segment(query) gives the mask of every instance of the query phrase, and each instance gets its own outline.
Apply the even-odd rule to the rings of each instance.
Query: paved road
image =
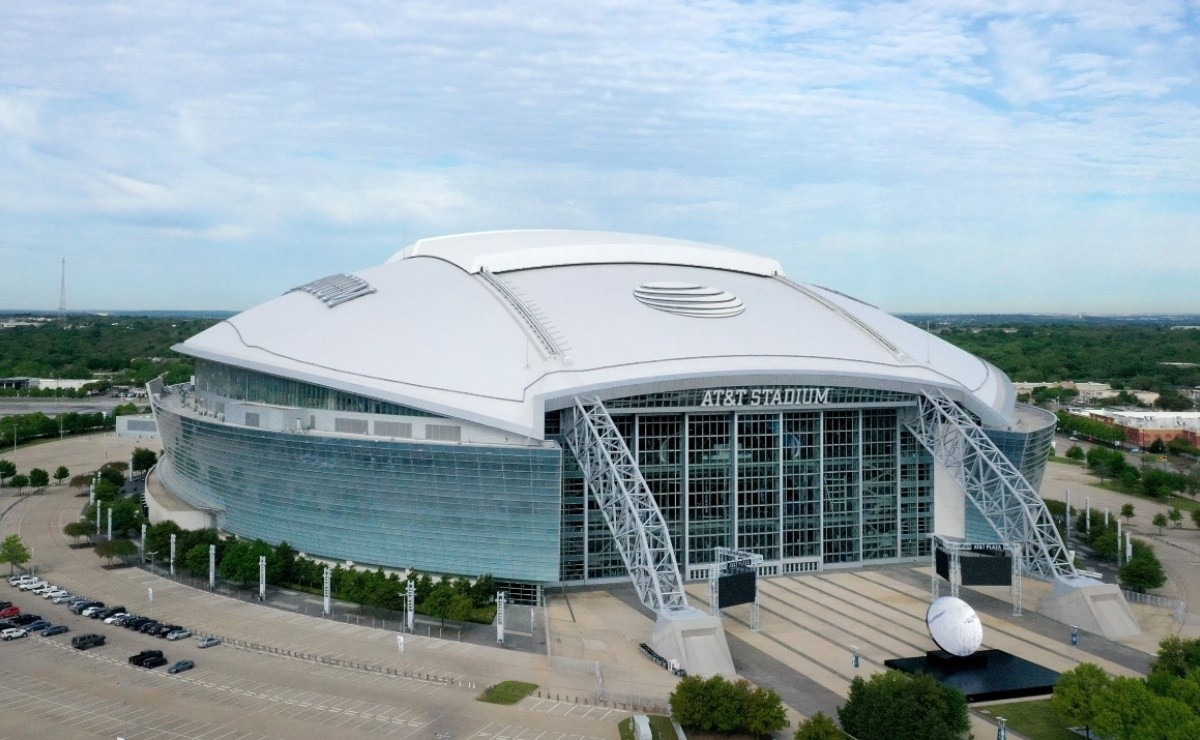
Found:
[[[72,633],[51,638],[36,637],[0,644],[6,678],[0,690],[1,736],[26,738],[67,737],[192,738],[356,738],[371,735],[407,738],[585,740],[617,737],[615,725],[627,712],[559,700],[531,699],[514,708],[480,704],[474,698],[484,686],[505,679],[531,680],[555,697],[589,697],[592,678],[553,670],[542,656],[410,635],[400,655],[393,632],[337,622],[233,600],[183,585],[134,568],[107,571],[89,550],[71,550],[60,528],[77,517],[82,500],[68,490],[53,490],[46,495],[0,499],[0,536],[17,531],[31,547],[40,571],[53,582],[111,603],[120,603],[142,613],[150,612],[147,589],[154,588],[153,614],[201,631],[234,637],[240,642],[201,651],[190,641],[172,643],[100,624],[2,584],[1,597],[71,627]],[[127,656],[149,647],[163,649],[169,659],[194,658],[198,668],[176,677],[127,665]],[[109,644],[83,653],[69,648],[69,637],[85,630],[103,632]]]
[[[146,399],[125,399],[102,396],[83,399],[32,399],[16,397],[0,397],[0,417],[40,412],[50,416],[56,416],[61,413],[94,413],[98,411],[110,412],[115,406],[125,403],[133,403],[140,406],[149,404]]]

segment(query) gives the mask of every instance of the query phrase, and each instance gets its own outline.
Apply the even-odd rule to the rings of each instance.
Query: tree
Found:
[[[794,740],[845,740],[845,735],[832,718],[822,712],[818,712],[804,720],[799,726],[794,736]]]
[[[252,541],[238,541],[227,548],[221,559],[219,570],[221,577],[244,586],[257,582],[259,577],[259,558],[264,555],[267,559],[267,581],[278,580],[280,565],[275,550],[261,539]]]
[[[1082,726],[1089,731],[1104,702],[1104,695],[1112,679],[1098,666],[1091,663],[1082,663],[1075,668],[1061,674],[1051,697],[1051,707],[1069,721]],[[1085,737],[1091,736],[1085,731]]]
[[[1177,507],[1172,507],[1168,512],[1168,518],[1175,528],[1180,528],[1182,525],[1183,516],[1181,510]]]
[[[1126,503],[1121,506],[1120,515],[1126,522],[1127,525],[1130,519],[1134,516],[1135,510],[1133,504],[1130,503]]]
[[[15,464],[9,460],[0,460],[0,486],[2,486],[4,478],[14,476],[17,471]]]
[[[847,702],[837,711],[843,730],[860,740],[889,740],[900,737],[918,737],[930,740],[958,740],[969,736],[970,725],[965,698],[957,691],[942,686],[928,674],[909,675],[891,670],[871,675],[869,682],[860,677],[853,678]]]
[[[113,527],[114,535],[119,535],[139,530],[141,525],[145,520],[141,505],[136,499],[128,498],[120,498],[111,504]]]
[[[83,520],[72,522],[64,526],[63,530],[64,534],[75,540],[95,534],[96,528],[94,522],[90,521]]]
[[[37,488],[44,488],[49,485],[50,478],[49,474],[46,470],[39,468],[32,468],[29,474],[29,482],[32,487]]]
[[[1065,455],[1068,459],[1072,460],[1081,461],[1086,457],[1084,451],[1079,445],[1072,445],[1067,451]]]
[[[777,732],[787,726],[788,722],[781,698],[777,692],[759,687],[755,687],[746,693],[744,701],[744,729],[753,734],[766,737],[772,736]]]
[[[13,573],[16,565],[22,565],[31,559],[31,555],[28,549],[18,534],[12,534],[5,538],[0,545],[0,563],[10,563],[10,575]]]
[[[145,541],[145,551],[148,555],[153,554],[157,560],[168,560],[170,553],[170,535],[176,534],[177,557],[185,551],[179,548],[179,537],[185,530],[172,520],[166,520],[148,526]]]
[[[1190,514],[1192,520],[1196,527],[1200,529],[1200,509],[1193,509]]]
[[[670,698],[674,719],[686,728],[707,732],[744,732],[762,736],[769,736],[786,726],[786,717],[781,700],[776,692],[752,686],[744,678],[733,683],[718,675],[707,679],[696,676],[689,676],[680,681]]]
[[[1166,515],[1160,512],[1154,515],[1152,522],[1154,526],[1158,527],[1160,535],[1162,534],[1162,530],[1168,523],[1168,519]]]
[[[17,473],[11,476],[9,484],[12,487],[16,487],[19,493],[24,487],[29,486],[29,479],[27,475]]]
[[[53,476],[58,485],[62,485],[64,480],[70,477],[70,470],[66,467],[61,465],[56,468]]]
[[[1152,442],[1148,448],[1148,451],[1153,454],[1164,454],[1166,451],[1166,446],[1160,437]]]
[[[102,557],[109,561],[110,566],[113,559],[117,557],[126,558],[137,554],[138,548],[131,540],[122,538],[116,538],[111,540],[105,540],[97,543],[94,549],[97,556]]]
[[[209,545],[203,544],[197,544],[184,551],[183,564],[192,575],[197,576],[207,576],[209,569]]]
[[[1143,593],[1151,589],[1160,587],[1166,582],[1166,575],[1152,548],[1147,546],[1142,548],[1135,547],[1133,557],[1122,565],[1118,573],[1123,586],[1138,593]]]
[[[153,450],[139,447],[134,449],[132,456],[132,472],[136,473],[146,471],[153,467],[157,461],[157,455]]]

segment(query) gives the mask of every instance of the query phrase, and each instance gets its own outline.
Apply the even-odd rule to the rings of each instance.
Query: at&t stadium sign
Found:
[[[761,388],[730,388],[705,390],[701,407],[724,407],[803,406],[824,405],[829,403],[830,388],[798,387],[790,388],[765,387]]]

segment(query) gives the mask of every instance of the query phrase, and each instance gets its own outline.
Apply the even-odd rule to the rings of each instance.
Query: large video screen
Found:
[[[1008,553],[984,554],[964,554],[960,557],[961,577],[961,584],[967,586],[976,585],[981,586],[998,585],[1002,586],[1011,585],[1012,581],[1012,562],[1011,557]]]
[[[720,609],[742,604],[755,602],[756,594],[756,573],[750,569],[745,571],[718,577],[718,603]]]

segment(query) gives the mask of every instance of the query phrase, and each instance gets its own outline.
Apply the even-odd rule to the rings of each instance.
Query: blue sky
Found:
[[[930,0],[926,2],[525,2],[506,4],[471,2],[60,2],[9,2],[0,29],[0,308],[56,308],[61,258],[66,259],[71,308],[243,309],[319,276],[376,265],[416,238],[479,230],[550,227],[628,231],[694,239],[775,256],[793,278],[839,289],[892,311],[1148,313],[1200,310],[1200,1]]]

